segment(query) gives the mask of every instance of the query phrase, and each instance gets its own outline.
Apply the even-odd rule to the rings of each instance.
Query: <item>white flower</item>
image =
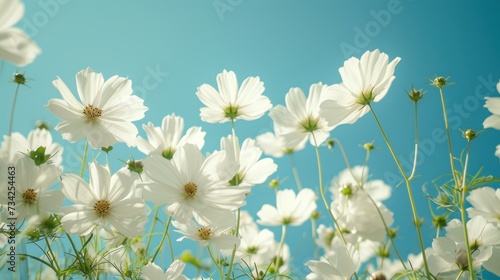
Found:
[[[33,160],[28,157],[23,157],[16,162],[15,169],[15,189],[16,195],[15,212],[17,219],[29,218],[36,215],[44,215],[47,213],[58,213],[63,203],[64,196],[60,190],[48,190],[58,179],[62,172],[59,168],[52,165],[46,165],[36,166]],[[4,192],[0,193],[2,203],[7,205],[7,187]],[[7,168],[4,172],[7,173]]]
[[[229,181],[229,185],[243,187],[249,187],[263,183],[267,178],[277,170],[277,166],[272,159],[268,158],[260,159],[262,152],[256,144],[254,140],[248,138],[244,141],[240,150],[238,139],[236,138],[237,144],[233,143],[233,139],[232,135],[227,137],[221,138],[221,150],[226,152],[228,158],[235,158],[239,165],[239,169],[234,177]]]
[[[465,199],[470,203],[472,207],[467,209],[467,211],[470,217],[482,216],[489,222],[500,223],[500,189],[494,189],[490,187],[481,187],[483,188],[476,189],[470,192],[469,196]]]
[[[282,157],[285,154],[290,154],[302,150],[305,146],[307,139],[305,138],[301,143],[296,144],[294,138],[291,143],[286,140],[290,140],[280,135],[279,126],[275,125],[275,132],[267,132],[260,135],[256,137],[256,141],[258,145],[266,155],[269,155],[278,158]]]
[[[29,155],[31,151],[35,151],[40,147],[45,147],[45,155],[47,155],[51,158],[46,163],[52,163],[61,168],[63,148],[57,143],[53,143],[51,134],[49,130],[36,128],[38,129],[31,130],[26,139],[22,134],[15,132],[10,135],[12,136],[4,136],[4,140],[0,148],[0,158],[8,158],[9,162],[16,162],[17,160],[25,155]],[[10,144],[10,152],[8,151]]]
[[[495,155],[496,156],[500,158],[500,144],[496,146]]]
[[[63,121],[54,128],[61,133],[64,139],[74,142],[86,137],[91,147],[95,149],[111,146],[118,142],[123,142],[130,146],[134,146],[138,130],[132,122],[142,119],[148,108],[144,106],[141,98],[132,95],[132,81],[115,75],[105,82],[101,73],[95,73],[92,69],[88,68],[76,74],[77,91],[81,102],[76,99],[63,81],[59,78],[53,81],[53,85],[59,90],[63,99],[51,99],[46,106],[51,112]]]
[[[485,218],[481,216],[475,216],[467,222],[467,228],[469,245],[474,249],[479,249],[484,246],[500,245],[500,229],[492,223],[487,222]],[[462,222],[458,219],[454,219],[449,221],[446,227],[446,236],[458,243],[465,243],[465,238],[463,230]]]
[[[292,147],[300,145],[307,138],[312,145],[318,146],[322,143],[330,136],[329,132],[335,127],[328,125],[324,118],[319,115],[320,107],[320,103],[325,99],[327,86],[320,83],[311,85],[307,99],[300,88],[291,88],[285,97],[286,103],[286,107],[279,105],[271,109],[269,116],[273,119],[275,127],[279,126],[278,133],[285,138],[285,142]]]
[[[266,96],[262,95],[264,88],[263,84],[258,77],[249,77],[244,80],[240,88],[238,88],[238,82],[234,72],[225,70],[217,76],[218,91],[208,84],[204,84],[199,87],[196,94],[200,100],[206,107],[200,109],[200,116],[203,121],[211,123],[222,123],[227,121],[240,119],[247,120],[254,120],[259,118],[268,110],[272,107],[270,101]]]
[[[250,267],[258,266],[268,264],[270,263],[275,252],[271,251],[275,241],[273,232],[267,229],[258,230],[257,228],[245,227],[240,228],[241,241],[239,246],[236,252],[237,257],[244,260]]]
[[[306,276],[306,279],[340,280],[349,279],[354,273],[360,265],[359,254],[353,245],[349,243],[345,245],[340,240],[333,245],[334,248],[331,254],[325,256],[319,261],[312,260],[305,263],[311,270],[313,272]]]
[[[97,227],[105,227],[108,223],[123,235],[132,238],[143,232],[146,221],[145,212],[145,204],[143,200],[135,197],[134,180],[122,172],[118,172],[111,176],[109,170],[104,167],[94,162],[89,164],[90,183],[89,184],[75,174],[66,174],[62,176],[61,185],[62,191],[66,197],[75,204],[62,209],[66,214],[61,221],[63,228],[69,233],[81,235],[87,235]]]
[[[162,268],[151,262],[144,266],[142,273],[142,277],[146,280],[188,280],[188,278],[182,274],[185,267],[185,263],[180,260],[175,260],[165,272],[164,272]]]
[[[162,127],[154,127],[150,121],[147,125],[142,125],[143,128],[147,135],[148,141],[139,136],[137,139],[137,148],[143,153],[147,155],[161,155],[170,160],[177,149],[187,143],[195,144],[201,151],[204,144],[204,137],[206,132],[201,131],[201,127],[191,127],[187,130],[186,135],[182,135],[184,128],[184,119],[174,114],[163,117]]]
[[[229,250],[234,249],[234,245],[238,246],[240,241],[239,238],[231,234],[231,230],[235,224],[233,220],[227,220],[216,225],[203,222],[197,223],[192,219],[184,223],[176,220],[171,223],[179,230],[174,230],[180,233],[184,236],[176,240],[181,241],[186,238],[196,241],[201,246],[209,246],[209,244],[214,244],[219,250]]]
[[[0,2],[0,58],[10,62],[20,67],[25,66],[30,63],[42,52],[35,42],[31,41],[21,29],[13,27],[24,15],[24,5],[18,0],[4,0]]]
[[[379,242],[383,242],[386,235],[386,231],[382,219],[384,220],[387,227],[390,227],[394,221],[393,217],[393,213],[389,210],[380,202],[375,201],[376,205],[371,201],[366,193],[360,191],[351,196],[342,195],[332,202],[331,207],[332,214],[336,219],[341,228],[340,230],[346,231],[361,238]],[[382,215],[381,218],[379,214],[379,210]]]
[[[268,204],[263,205],[256,215],[259,217],[258,223],[262,225],[274,226],[281,225],[286,225],[299,226],[309,219],[312,213],[315,211],[317,206],[315,201],[316,199],[315,193],[310,189],[304,188],[296,195],[294,191],[290,189],[281,190],[277,192],[276,199],[276,208]]]
[[[333,85],[329,89],[329,97],[320,105],[321,109],[320,116],[325,118],[330,126],[355,122],[369,111],[368,103],[380,101],[386,94],[395,78],[394,73],[395,68],[401,58],[397,57],[389,63],[389,58],[387,54],[381,53],[378,49],[371,52],[369,51],[365,52],[360,59],[352,57],[344,62],[344,66],[339,69],[340,74],[342,78],[342,83]]]
[[[486,101],[484,107],[488,109],[488,111],[493,114],[492,115],[485,119],[483,123],[484,128],[489,128],[500,129],[500,97],[485,97]],[[500,94],[500,80],[497,84],[497,90]]]
[[[144,198],[158,205],[168,203],[167,212],[179,221],[186,222],[194,216],[198,220],[202,219],[211,224],[217,224],[221,221],[227,220],[234,216],[230,212],[245,204],[245,195],[249,192],[249,188],[228,186],[227,183],[234,175],[239,167],[232,158],[227,159],[225,151],[215,152],[205,158],[194,144],[187,144],[178,149],[170,161],[158,156],[149,157],[143,160],[144,170],[149,181],[137,185],[142,186]]]
[[[332,180],[332,186],[329,188],[333,195],[333,201],[341,195],[353,195],[360,189],[367,193],[374,201],[383,201],[390,197],[391,193],[391,187],[386,184],[381,180],[368,180],[368,167],[359,166],[355,166],[350,169],[345,169],[339,173],[337,177]]]

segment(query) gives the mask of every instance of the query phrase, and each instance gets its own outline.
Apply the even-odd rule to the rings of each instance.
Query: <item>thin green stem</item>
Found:
[[[172,219],[172,215],[171,217],[170,215],[166,225],[165,230],[159,245],[151,261],[151,262],[155,262],[154,261],[162,247],[163,247],[164,242],[166,237],[169,233],[169,227],[171,223]]]
[[[154,207],[156,208],[152,223],[149,234],[149,236],[146,247],[146,252],[150,252],[149,251],[150,244],[153,236],[153,233],[156,221],[157,221],[159,212],[159,207],[157,206]]]
[[[400,172],[403,177],[407,187],[407,190],[413,215],[413,219],[415,224],[423,259],[426,273],[427,277],[431,280],[431,275],[427,261],[423,239],[420,228],[421,226],[421,222],[418,216],[415,201],[413,197],[410,180],[408,178],[402,167],[383,128],[375,112],[370,104],[368,104],[376,122],[387,146]]]
[[[280,261],[281,257],[281,253],[283,248],[286,235],[287,231],[287,226],[288,225],[284,224],[282,226],[282,234],[278,249],[278,250],[275,263],[275,274],[279,274]]]
[[[414,102],[414,110],[415,130],[415,142],[414,155],[413,166],[409,177],[407,179],[411,181],[414,178],[416,170],[417,165],[418,153],[419,141],[418,118],[417,102]]]
[[[459,280],[464,272],[465,272],[465,270],[461,270],[459,274],[457,275],[456,280]]]
[[[17,84],[16,87],[14,95],[13,103],[12,104],[10,117],[8,134],[10,137],[13,130],[13,124],[15,112],[16,102],[17,102],[17,98],[19,91],[20,84]],[[10,145],[9,147],[9,152],[10,150]]]
[[[347,156],[344,148],[343,147],[342,143],[338,139],[334,138],[333,140],[339,147],[345,163],[346,163],[346,167],[350,170],[351,170],[351,167]]]
[[[83,178],[83,176],[85,168],[87,157],[88,148],[89,144],[88,140],[86,140],[86,142],[82,159],[82,162],[80,172],[80,177]]]
[[[447,139],[449,151],[450,165],[452,170],[451,170],[453,178],[455,182],[455,186],[459,186],[458,181],[455,171],[455,168],[453,152],[451,138],[448,120],[446,106],[444,98],[444,96],[441,86],[439,89],[440,94],[444,120],[446,133],[447,135]]]
[[[46,243],[48,250],[53,262],[58,270],[57,273],[60,271],[60,267],[56,257],[51,247],[51,245],[47,238],[48,237],[44,237],[44,239]]]
[[[299,191],[302,190],[302,186],[299,175],[296,165],[293,153],[290,153],[289,156],[292,168],[292,172],[298,189]]]
[[[216,266],[219,272],[220,278],[222,280],[224,276],[224,274],[221,267],[219,263],[219,259],[218,258],[216,259],[213,254],[210,248],[210,244],[209,246],[208,244],[207,249],[211,258],[213,262]]]
[[[75,253],[76,258],[80,265],[80,267],[84,267],[84,263],[85,263],[81,258],[81,254],[79,250],[77,250],[76,246],[70,235],[65,231],[64,232],[70,243]],[[54,216],[57,221],[60,226],[61,224],[61,222],[59,218],[55,214]]]
[[[461,189],[460,208],[462,224],[465,240],[466,249],[468,260],[469,279],[475,279],[475,276],[473,262],[472,253],[470,249],[469,239],[467,227],[467,222],[465,204],[465,199],[467,191],[466,181],[468,165],[469,160],[470,148],[470,139],[467,144],[463,174],[462,177]]]

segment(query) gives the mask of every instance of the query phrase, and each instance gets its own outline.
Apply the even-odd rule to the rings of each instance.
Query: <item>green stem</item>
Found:
[[[163,247],[164,242],[166,237],[169,233],[168,234],[170,223],[171,225],[172,217],[173,216],[169,216],[169,218],[163,235],[159,245],[151,261],[151,262],[155,262],[154,261],[162,247]]]
[[[418,122],[418,117],[417,102],[414,102],[414,109],[415,129],[415,146],[413,166],[409,177],[407,178],[411,181],[413,179],[416,171],[418,155],[418,151],[419,141],[418,142],[419,137]]]
[[[447,139],[449,151],[450,164],[453,178],[455,182],[455,186],[456,186],[460,185],[458,183],[459,181],[456,176],[455,171],[455,167],[453,154],[451,138],[448,120],[446,107],[444,99],[444,95],[441,86],[439,89],[440,94],[443,113],[443,116],[445,124],[445,128],[447,136]]]
[[[87,157],[88,148],[89,144],[88,140],[86,140],[86,142],[83,155],[81,168],[80,171],[80,177],[83,178],[83,176],[85,168]]]
[[[82,268],[85,267],[84,264],[85,263],[81,258],[81,254],[79,250],[77,249],[75,244],[70,235],[64,230],[64,232],[70,243],[72,247],[74,252],[75,252],[75,256],[78,262]],[[59,218],[55,214],[54,216],[57,221],[60,226],[61,224],[61,222]]]
[[[53,262],[55,265],[57,269],[56,273],[57,275],[60,270],[60,267],[53,251],[51,247],[50,243],[47,238],[48,237],[44,237],[47,247]]]
[[[427,261],[424,244],[420,228],[421,227],[421,223],[419,218],[417,212],[415,201],[413,197],[410,180],[408,178],[392,147],[388,138],[377,116],[370,103],[368,105],[372,113],[387,146],[400,172],[403,177],[407,187],[407,190],[413,215],[414,224],[415,224],[423,259],[426,273],[428,279],[431,279],[431,275]]]
[[[279,274],[280,261],[281,257],[281,253],[283,248],[286,235],[287,231],[287,224],[283,224],[282,227],[282,234],[278,249],[278,250],[275,263],[275,273],[276,275]]]
[[[17,84],[16,87],[14,95],[13,103],[12,104],[10,118],[9,125],[8,136],[11,136],[13,130],[13,126],[14,116],[17,99],[17,98],[19,91],[20,84]],[[8,151],[10,152],[10,143]]]
[[[289,156],[292,168],[292,172],[298,189],[299,191],[302,190],[302,186],[299,175],[294,158],[294,157],[293,153],[290,153]]]
[[[149,234],[149,238],[147,242],[146,249],[146,250],[144,251],[149,252],[149,249],[151,241],[153,236],[153,232],[155,224],[158,218],[159,208],[160,207],[156,206],[154,207],[156,208],[152,223]]]
[[[216,259],[213,254],[210,248],[210,243],[207,247],[209,254],[213,262],[216,266],[219,271],[220,279],[222,280],[224,275],[224,274],[218,260],[219,260],[218,258]]]
[[[465,199],[467,191],[466,180],[468,165],[470,149],[470,139],[467,144],[464,168],[462,177],[461,190],[460,207],[461,217],[463,229],[465,240],[466,249],[468,260],[469,279],[475,279],[473,263],[472,253],[470,249],[469,239],[467,227],[466,211],[465,206]]]

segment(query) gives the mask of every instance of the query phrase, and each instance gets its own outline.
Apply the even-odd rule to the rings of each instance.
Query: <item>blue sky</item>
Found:
[[[33,64],[21,69],[31,81],[28,88],[21,88],[13,130],[27,134],[37,120],[44,120],[55,126],[59,121],[44,108],[50,98],[61,98],[51,82],[59,75],[72,90],[76,90],[74,75],[88,66],[108,78],[114,75],[129,77],[137,94],[143,98],[149,109],[144,120],[137,122],[138,126],[149,121],[159,125],[164,116],[173,112],[185,118],[186,126],[202,126],[207,133],[205,151],[218,149],[220,137],[230,134],[230,126],[203,123],[199,118],[199,109],[202,105],[195,95],[197,87],[204,83],[215,85],[215,76],[224,69],[235,71],[240,81],[249,76],[259,76],[266,87],[265,93],[275,105],[284,103],[284,97],[290,87],[301,87],[306,93],[310,85],[320,81],[327,84],[340,83],[338,69],[349,56],[359,56],[366,50],[380,49],[392,58],[402,57],[395,71],[396,78],[387,96],[374,106],[399,157],[404,162],[411,161],[413,150],[413,116],[412,105],[404,93],[413,87],[429,91],[419,105],[419,123],[422,151],[417,171],[420,176],[413,183],[420,213],[426,216],[427,246],[434,234],[430,227],[428,204],[421,190],[439,175],[450,172],[446,142],[442,142],[443,124],[438,89],[429,86],[429,80],[440,74],[456,84],[445,89],[455,154],[459,156],[466,143],[459,131],[469,129],[481,130],[483,121],[489,114],[484,106],[484,96],[498,96],[494,88],[500,77],[499,4],[495,1],[439,1],[383,0],[371,1],[261,1],[238,0],[190,1],[109,1],[42,0],[26,2],[26,14],[19,24],[41,47],[42,53]],[[361,164],[364,159],[363,143],[374,141],[376,147],[368,165],[374,178],[383,180],[395,187],[398,182],[398,171],[371,116],[367,115],[353,125],[337,127],[331,134],[344,144],[352,165]],[[418,252],[406,191],[403,186],[393,190],[393,196],[387,205],[394,213],[400,232],[399,246],[404,255]],[[484,173],[499,177],[499,160],[493,155],[496,145],[500,143],[500,132],[488,130],[473,142],[470,171],[474,172],[483,166]],[[295,156],[302,181],[314,189],[318,183],[314,151],[310,146]],[[16,67],[4,62],[0,69],[1,119],[8,120],[14,84],[6,82]],[[287,242],[302,244],[299,248],[292,248],[298,274],[303,274],[308,270],[300,265],[312,255],[304,249],[311,245],[299,240],[311,230],[307,226],[291,229]],[[271,118],[265,116],[254,122],[237,121],[235,127],[241,140],[272,130]],[[326,183],[345,167],[338,150],[332,152],[323,147],[324,179]],[[274,204],[273,191],[264,185],[255,187],[248,199],[248,209],[255,213],[264,202]],[[109,161],[117,169],[131,155],[140,159],[140,152],[118,144]],[[66,144],[65,171],[75,171],[80,167],[71,152],[82,153],[83,143],[70,146]],[[275,175],[285,179],[285,187],[294,188],[288,158],[277,160],[280,169]],[[0,128],[2,135],[7,133],[7,121]],[[54,138],[61,143],[61,137],[54,133]]]

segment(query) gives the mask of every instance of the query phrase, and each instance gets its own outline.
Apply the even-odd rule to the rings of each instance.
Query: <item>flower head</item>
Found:
[[[176,232],[183,234],[184,236],[176,240],[181,241],[186,238],[196,241],[200,246],[207,246],[210,244],[214,244],[218,249],[225,250],[233,249],[235,245],[238,246],[240,241],[238,237],[234,236],[230,232],[234,225],[233,220],[226,220],[225,222],[214,225],[205,222],[197,223],[192,219],[186,222],[174,221],[171,223],[177,228]]]
[[[88,183],[81,178],[74,174],[66,174],[62,176],[61,187],[63,193],[74,205],[63,208],[65,215],[61,221],[63,227],[68,233],[83,235],[87,235],[93,231],[96,226],[101,228],[110,225],[123,235],[132,238],[136,236],[142,232],[146,222],[145,209],[145,204],[143,200],[135,197],[134,179],[124,172],[119,171],[111,176],[109,170],[105,167],[94,162],[89,164],[90,182]]]
[[[4,0],[0,2],[0,59],[4,59],[20,67],[30,64],[40,53],[41,51],[35,42],[31,41],[21,29],[13,27],[24,15],[24,5],[18,0]]]
[[[234,72],[225,70],[217,76],[218,91],[208,84],[204,84],[199,87],[196,94],[200,100],[206,107],[200,109],[200,116],[202,120],[211,123],[221,123],[233,120],[241,119],[246,120],[254,120],[259,118],[268,110],[272,107],[270,101],[266,96],[262,95],[264,88],[263,84],[258,77],[247,77],[238,89],[238,82]]]
[[[270,226],[285,225],[300,226],[308,219],[310,218],[312,213],[315,211],[317,206],[315,201],[316,197],[314,191],[304,188],[296,195],[294,191],[290,189],[281,190],[277,192],[276,203],[278,207],[274,207],[268,204],[263,205],[256,215],[260,218],[257,222],[260,224]]]
[[[493,128],[499,130],[500,128],[500,97],[485,97],[486,101],[484,107],[488,109],[488,111],[493,114],[492,115],[485,119],[483,123],[484,128]],[[500,81],[497,85],[497,90],[500,94]]]
[[[146,280],[188,280],[188,278],[182,274],[186,265],[180,260],[175,260],[169,267],[165,272],[163,269],[154,263],[150,262],[145,266],[142,271],[142,277]]]
[[[101,73],[95,73],[92,69],[88,68],[76,74],[77,90],[81,102],[76,99],[63,81],[59,78],[53,81],[53,85],[60,91],[63,99],[51,99],[46,107],[55,115],[63,121],[54,128],[62,134],[63,138],[71,142],[77,141],[86,137],[90,145],[95,149],[111,146],[118,142],[123,142],[130,146],[134,146],[138,130],[132,122],[143,118],[148,108],[143,105],[143,100],[136,96],[132,96],[132,81],[115,75],[105,82]]]
[[[305,141],[309,140],[312,145],[318,146],[322,143],[329,137],[329,133],[334,127],[327,124],[324,118],[319,115],[319,105],[325,99],[326,95],[327,86],[321,83],[311,85],[307,99],[300,88],[291,88],[286,95],[286,107],[279,105],[271,109],[269,116],[273,119],[275,127],[279,127],[276,131],[283,137],[290,147],[300,146]]]
[[[369,51],[365,52],[360,59],[352,57],[344,62],[344,66],[339,69],[340,74],[342,78],[342,83],[333,85],[329,89],[329,97],[320,105],[321,109],[320,115],[325,118],[330,126],[355,122],[369,111],[369,104],[372,102],[378,102],[385,96],[395,78],[394,73],[395,68],[400,60],[399,56],[390,62],[387,54],[381,53],[378,49],[371,52]]]

